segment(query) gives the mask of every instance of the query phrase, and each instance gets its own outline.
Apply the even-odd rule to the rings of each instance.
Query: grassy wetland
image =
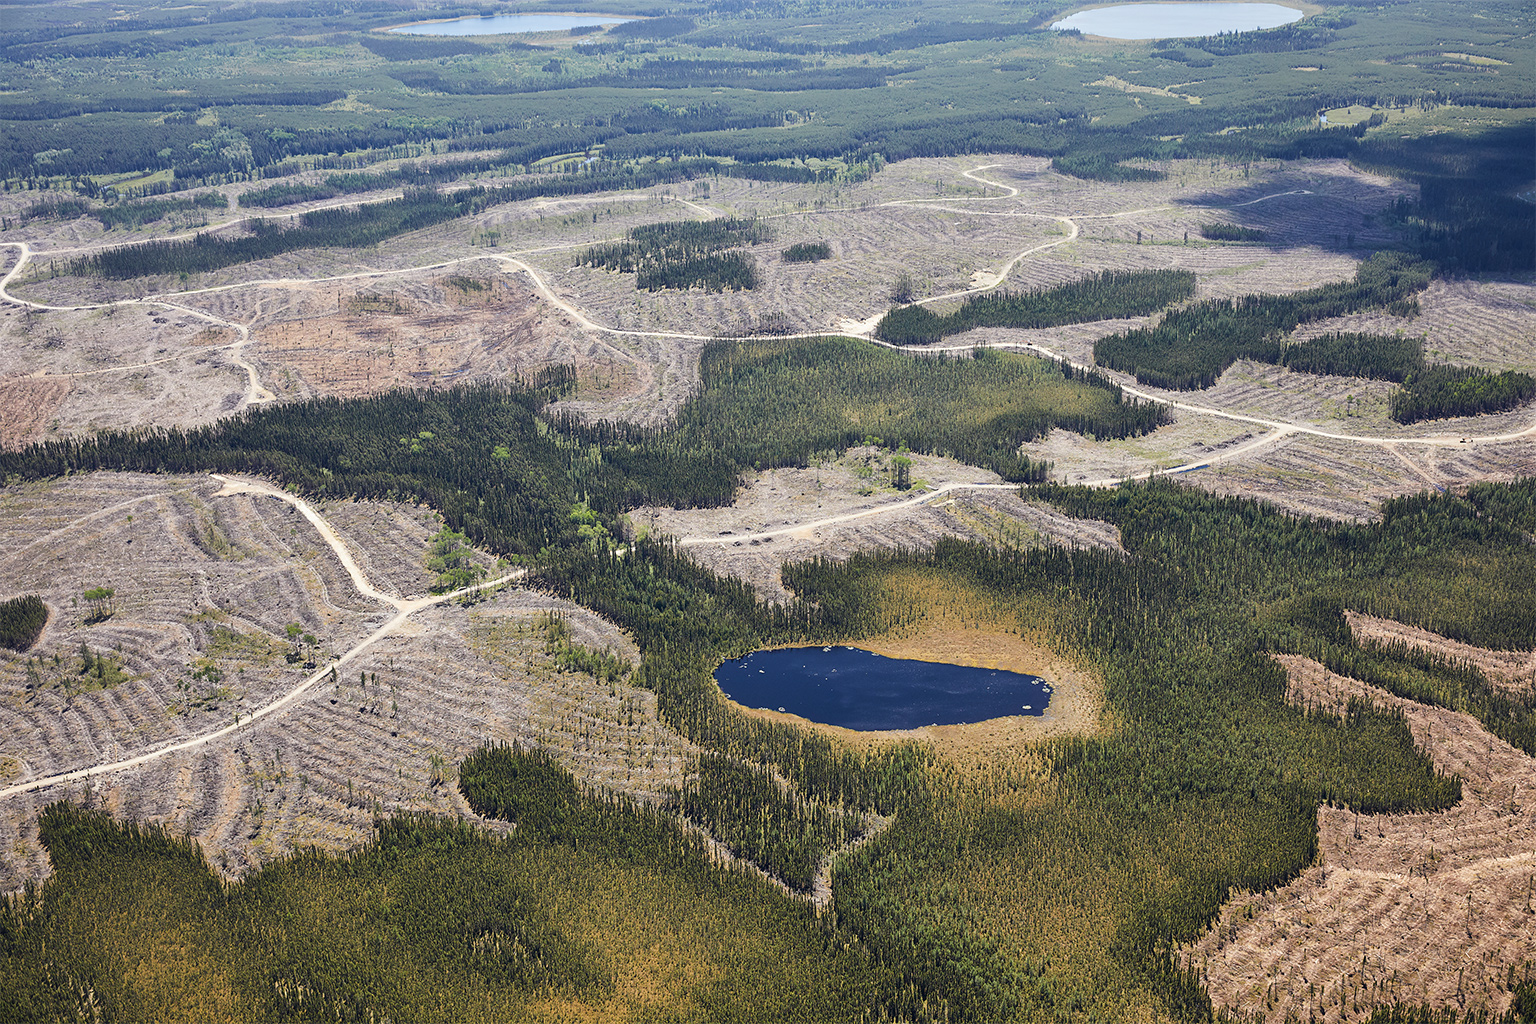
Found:
[[[511,12],[374,0],[342,7],[216,2],[186,7],[15,6],[0,59],[0,796],[0,1018],[222,1020],[1522,1021],[1536,1019],[1532,767],[1536,749],[1536,382],[1529,13],[1512,4],[1315,8],[1279,30],[1122,42],[1047,30],[1067,7],[805,3],[603,7],[623,25],[511,36],[427,37],[386,32],[403,23]],[[1054,687],[1045,715],[863,734],[730,702],[711,677],[725,658],[810,643],[1040,674]]]

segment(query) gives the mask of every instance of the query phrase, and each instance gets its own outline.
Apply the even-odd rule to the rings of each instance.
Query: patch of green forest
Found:
[[[863,833],[861,817],[838,806],[806,799],[781,782],[768,767],[705,751],[698,759],[696,775],[686,781],[677,802],[681,813],[706,828],[736,854],[752,862],[797,891],[809,892],[821,861]]]
[[[711,342],[701,356],[702,393],[682,408],[675,431],[685,450],[729,452],[740,465],[761,468],[808,465],[819,452],[844,450],[872,436],[917,452],[949,455],[1016,481],[1042,480],[1049,466],[1022,453],[1020,447],[1058,427],[1098,438],[1140,436],[1170,421],[1165,406],[1135,402],[1104,376],[1036,357],[981,350],[972,357],[911,357],[852,339],[834,338],[787,341]]]
[[[97,219],[109,230],[120,227],[133,228],[162,219],[170,214],[214,210],[224,211],[229,207],[226,197],[217,192],[204,192],[192,196],[152,199],[94,208],[89,214]]]
[[[1536,396],[1536,376],[1515,371],[1491,372],[1480,368],[1451,366],[1434,366],[1415,370],[1404,378],[1402,388],[1392,394],[1388,411],[1393,420],[1406,424],[1424,420],[1502,412],[1526,403]]]
[[[0,646],[19,652],[27,651],[38,639],[48,619],[47,607],[38,595],[27,595],[0,602]]]
[[[830,244],[824,241],[818,241],[793,244],[784,250],[782,256],[783,261],[787,263],[811,263],[830,258],[832,254]]]
[[[1322,375],[1348,376],[1401,382],[1424,367],[1424,338],[1418,337],[1354,333],[1332,333],[1306,341],[1287,344],[1281,349],[1278,363],[1294,371]]]
[[[1227,223],[1201,223],[1200,228],[1200,233],[1203,238],[1210,240],[1226,241],[1259,242],[1265,241],[1268,236],[1265,231]]]
[[[114,822],[103,812],[60,802],[44,811],[39,827],[56,871],[45,883],[0,903],[0,1015],[9,1020],[76,1019],[80,1012],[106,1019],[291,1020],[499,1021],[557,1016],[572,1004],[612,1019],[643,1019],[660,1007],[679,1020],[854,1020],[872,1006],[906,1017],[902,986],[847,933],[828,929],[808,909],[757,878],[710,865],[698,840],[657,812],[579,792],[568,773],[534,753],[493,748],[464,763],[465,790],[477,810],[519,822],[504,838],[463,823],[415,816],[381,820],[374,840],[343,855],[301,850],[229,885],[212,873],[199,848],[156,827]],[[498,785],[519,782],[514,805],[497,803]],[[164,942],[177,935],[181,955],[167,955]]]
[[[1194,295],[1195,275],[1189,271],[1159,270],[1127,272],[1107,271],[1073,282],[1032,292],[995,291],[968,297],[955,311],[941,316],[916,303],[893,309],[882,318],[874,330],[876,338],[894,344],[934,344],[949,336],[980,327],[1040,328],[1149,314]]]
[[[753,289],[758,282],[754,261],[748,254],[729,250],[770,241],[775,237],[767,225],[755,219],[719,218],[707,221],[676,221],[644,225],[631,229],[626,241],[595,245],[583,252],[575,264],[636,275],[636,288],[651,291],[697,287],[710,291]]]
[[[1279,365],[1284,357],[1286,337],[1302,324],[1364,310],[1384,308],[1401,316],[1417,310],[1415,295],[1429,285],[1434,266],[1404,253],[1377,253],[1357,268],[1354,280],[1325,285],[1288,295],[1250,295],[1235,299],[1206,300],[1171,311],[1155,325],[1100,338],[1094,345],[1095,362],[1134,375],[1140,383],[1178,391],[1212,387],[1219,376],[1240,357]]]

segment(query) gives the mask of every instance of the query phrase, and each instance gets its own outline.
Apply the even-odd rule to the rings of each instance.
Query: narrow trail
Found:
[[[397,270],[372,270],[308,279],[264,279],[110,303],[74,306],[53,306],[20,299],[7,290],[35,254],[26,242],[3,242],[19,250],[19,260],[0,281],[0,300],[27,308],[58,311],[89,311],[112,305],[156,305],[238,331],[240,340],[222,348],[248,375],[247,405],[270,401],[276,396],[261,386],[255,368],[241,357],[240,350],[250,340],[248,327],[173,301],[187,296],[263,286],[280,287],[348,280],[377,279],[492,260],[526,275],[543,299],[570,317],[585,330],[616,337],[667,338],[690,341],[729,340],[795,340],[826,336],[826,330],[749,338],[685,332],[632,330],[613,327],[595,321],[580,307],[560,297],[534,266],[517,257],[584,247],[590,242],[557,245],[505,253],[487,253]],[[1489,435],[1358,435],[1245,414],[1182,400],[1121,383],[1124,394],[1186,413],[1258,426],[1275,433],[1270,442],[1293,433],[1390,449],[1401,445],[1439,447],[1510,442],[1536,437],[1536,419],[1525,429]],[[1080,236],[1079,221],[1115,219],[1168,209],[1168,204],[1104,214],[1061,214],[1030,211],[1002,212],[965,210],[983,216],[1029,217],[1054,220],[1068,227],[1068,235],[1027,248],[1004,263],[997,272],[977,271],[970,288],[918,300],[925,304],[983,293],[1000,287],[1019,263],[1030,256],[1073,241]],[[872,338],[872,334],[883,313],[864,320],[843,319],[835,331],[856,336],[880,346],[905,352],[942,353],[972,351],[981,347],[1030,351],[1080,369],[1100,369],[1067,358],[1064,354],[1035,343],[1015,342],[972,343],[943,346],[897,346]],[[964,177],[1005,193],[992,196],[895,199],[880,206],[932,208],[937,204],[1018,202],[1019,188],[986,178],[979,173],[1001,165],[992,163],[961,172]],[[1233,209],[1289,196],[1314,195],[1310,189],[1293,189],[1234,204]],[[672,195],[672,199],[708,216],[710,209]],[[1199,462],[1160,471],[1170,473],[1194,471]],[[110,372],[155,364],[144,363],[81,373]],[[843,211],[802,211],[784,216],[825,215]],[[344,201],[337,206],[359,205]]]
[[[884,515],[932,503],[960,491],[979,490],[1019,490],[1022,485],[1017,483],[952,482],[908,499],[881,504],[851,512],[757,533],[708,536],[695,535],[682,538],[676,542],[679,547],[710,545],[733,545],[742,542],[762,541],[788,536],[809,540],[816,531],[879,515]],[[1177,475],[1205,468],[1213,464],[1242,456],[1256,449],[1270,445],[1298,431],[1293,425],[1285,425],[1241,446],[1211,455],[1198,461],[1163,469],[1155,469],[1142,473],[1073,481],[1074,486],[1101,488],[1119,486],[1131,480]]]
[[[343,565],[354,585],[363,595],[395,608],[395,614],[360,642],[280,696],[245,717],[236,715],[233,723],[213,731],[161,746],[128,758],[26,781],[0,790],[0,800],[28,792],[134,768],[171,754],[198,748],[235,734],[258,720],[274,715],[294,704],[313,687],[403,625],[417,611],[520,579],[527,573],[522,569],[449,593],[429,597],[397,598],[373,588],[345,543],[307,501],[260,480],[231,478],[220,474],[210,474],[225,485],[213,496],[254,495],[272,497],[296,507],[317,529]]]
[[[57,306],[25,300],[10,294],[9,287],[25,268],[35,253],[27,242],[0,242],[0,246],[18,248],[18,257],[15,263],[0,281],[0,300],[28,309],[62,312],[83,312],[133,305],[161,307],[221,327],[233,329],[239,338],[229,345],[207,347],[204,351],[219,351],[227,353],[231,361],[246,374],[247,384],[242,406],[272,402],[277,396],[262,385],[256,368],[243,357],[242,350],[251,340],[248,326],[168,299],[151,296],[111,303],[70,306]],[[172,357],[87,371],[35,375],[40,379],[56,377],[70,378],[122,371],[164,364],[186,358],[184,354]]]

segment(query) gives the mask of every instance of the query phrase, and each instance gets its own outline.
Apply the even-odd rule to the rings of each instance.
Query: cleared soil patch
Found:
[[[1294,433],[1244,457],[1189,474],[1190,481],[1217,493],[1264,498],[1292,511],[1335,519],[1365,521],[1379,519],[1381,502],[1386,498],[1485,480],[1509,480],[1529,473],[1536,460],[1536,440],[1495,445],[1401,446],[1395,449]],[[1477,430],[1495,429],[1485,422],[1478,422]],[[1467,421],[1439,421],[1443,430],[1446,424]]]
[[[785,562],[875,548],[924,548],[942,536],[953,535],[1006,544],[1057,542],[1088,547],[1119,547],[1118,532],[1108,524],[1072,519],[1044,505],[1024,499],[995,475],[942,457],[911,455],[913,489],[903,492],[890,487],[890,452],[861,446],[815,467],[777,469],[750,475],[729,508],[685,510],[649,507],[634,510],[629,516],[634,527],[683,539],[691,557],[713,571],[742,578],[769,600],[787,600],[790,596],[782,587],[779,570]],[[835,524],[822,521],[903,503],[949,483],[980,483],[987,488],[955,491],[932,501]]]
[[[245,374],[221,348],[237,340],[235,332],[217,328],[186,314],[160,308],[126,307],[112,311],[24,311],[7,306],[0,310],[0,444],[16,446],[32,441],[73,435],[110,427],[194,425],[209,422],[240,407],[247,392]]]
[[[1463,801],[1440,814],[1358,815],[1343,806],[1318,810],[1319,858],[1297,881],[1274,892],[1232,899],[1211,931],[1182,956],[1203,978],[1216,1005],[1280,1022],[1289,1016],[1324,1021],[1364,1020],[1375,1004],[1399,1000],[1504,1012],[1511,1000],[1505,986],[1508,971],[1536,957],[1536,897],[1530,885],[1536,870],[1536,762],[1488,733],[1469,715],[1418,704],[1330,672],[1308,658],[1284,656],[1294,701],[1339,712],[1353,695],[1402,712],[1415,736],[1442,769],[1463,778]]]
[[[1536,683],[1536,652],[1496,651],[1464,644],[1406,624],[1346,610],[1344,614],[1357,639],[1382,643],[1403,643],[1447,658],[1469,662],[1482,671],[1491,682],[1500,683],[1512,689],[1526,689]]]
[[[616,396],[633,387],[639,375],[631,363],[601,341],[574,328],[563,315],[536,300],[524,282],[476,268],[479,272],[397,280],[378,285],[341,282],[316,287],[299,308],[306,313],[323,302],[331,312],[286,319],[258,329],[251,354],[262,361],[280,394],[356,397],[404,387],[443,387],[531,374],[552,364],[571,363],[583,368],[591,385],[601,383]]]
[[[45,380],[21,378],[0,381],[0,449],[19,449],[34,440],[41,438],[61,405],[71,391],[71,382],[67,380]]]
[[[394,613],[394,608],[359,593],[331,547],[293,506],[259,495],[214,496],[221,482],[208,478],[99,474],[0,490],[0,574],[16,591],[41,593],[53,617],[30,657],[0,655],[0,780],[11,784],[126,757],[213,731],[291,689],[311,673],[302,661],[349,649]],[[584,781],[648,799],[680,781],[688,749],[657,717],[652,693],[554,670],[538,618],[551,610],[567,616],[575,641],[635,658],[633,647],[618,630],[580,608],[524,591],[508,590],[469,609],[451,604],[426,609],[291,706],[220,740],[113,774],[12,796],[0,804],[0,890],[11,890],[49,870],[36,836],[36,815],[48,802],[68,796],[105,806],[120,816],[167,823],[201,841],[220,870],[235,874],[306,843],[341,850],[366,839],[375,813],[409,809],[469,814],[452,781],[456,763],[486,740],[520,740],[551,748]],[[426,543],[441,521],[429,509],[379,502],[336,502],[319,510],[349,545],[370,584],[386,593],[424,593]],[[104,688],[79,672],[81,642],[120,663],[123,680]],[[115,588],[116,612],[94,624],[80,591],[100,584]],[[301,627],[298,642],[287,638],[290,622]]]

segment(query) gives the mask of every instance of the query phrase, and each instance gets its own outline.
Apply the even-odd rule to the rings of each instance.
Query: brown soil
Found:
[[[1458,642],[1419,628],[1389,620],[1346,610],[1344,614],[1356,639],[1381,643],[1401,643],[1445,657],[1468,662],[1480,669],[1491,682],[1499,683],[1512,689],[1525,690],[1536,684],[1536,652],[1494,651]]]
[[[23,378],[0,381],[0,449],[18,449],[31,442],[42,438],[59,407],[70,393],[72,383],[68,380],[45,380]]]
[[[461,274],[413,277],[378,284],[342,282],[305,289],[304,301],[294,303],[301,316],[258,328],[250,355],[264,363],[279,394],[297,396],[315,394],[355,397],[403,387],[439,387],[534,374],[539,369],[562,363],[576,364],[584,371],[589,389],[605,388],[616,397],[633,387],[638,375],[631,359],[599,338],[576,329],[567,318],[536,299],[523,281],[473,267]],[[319,301],[330,304],[330,312],[312,315]]]
[[[29,655],[0,654],[0,777],[8,784],[109,761],[212,731],[290,690],[310,673],[285,659],[290,621],[318,637],[320,659],[348,649],[379,626],[394,610],[359,593],[341,563],[309,522],[288,504],[255,495],[215,497],[221,483],[208,478],[97,474],[0,490],[0,575],[10,592],[39,593],[51,608],[50,625]],[[486,740],[522,740],[552,749],[582,780],[649,800],[679,782],[691,749],[657,718],[654,694],[555,670],[544,652],[538,617],[550,609],[566,615],[576,641],[635,659],[634,646],[614,627],[579,607],[512,588],[470,608],[446,604],[417,612],[404,629],[378,644],[288,708],[217,742],[157,759],[139,768],[9,797],[0,806],[0,891],[47,873],[47,860],[37,842],[36,815],[51,800],[80,796],[128,817],[168,823],[200,840],[219,869],[236,874],[305,843],[345,849],[367,837],[376,810],[416,809],[468,813],[451,780],[455,764]],[[431,510],[379,502],[340,502],[319,509],[349,545],[372,585],[384,591],[422,592],[426,543],[441,521]],[[79,680],[80,643],[120,657],[126,680],[102,690]],[[106,621],[90,623],[83,588],[114,586],[118,608]]]
[[[1183,955],[1205,982],[1216,1005],[1278,1022],[1290,1016],[1321,1021],[1364,1020],[1376,1004],[1397,1000],[1502,1012],[1508,1007],[1507,972],[1536,957],[1536,898],[1530,884],[1536,872],[1536,762],[1485,731],[1471,716],[1415,703],[1330,672],[1308,658],[1280,657],[1290,675],[1293,700],[1340,711],[1354,695],[1401,711],[1415,737],[1440,769],[1461,776],[1464,799],[1449,811],[1435,814],[1359,815],[1343,807],[1323,807],[1318,812],[1319,858],[1297,881],[1274,892],[1235,898],[1224,908],[1215,927]]]

